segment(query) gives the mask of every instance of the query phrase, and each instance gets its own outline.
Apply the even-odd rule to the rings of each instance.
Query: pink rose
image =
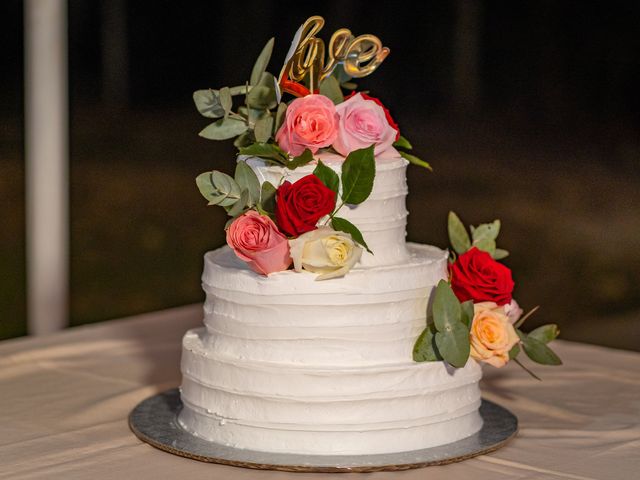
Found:
[[[395,140],[398,132],[388,121],[384,108],[372,99],[365,99],[359,92],[336,106],[339,119],[338,135],[332,146],[337,151],[344,156],[355,150],[368,147],[373,144],[375,145],[374,153],[378,155],[390,148]]]
[[[287,238],[280,233],[276,225],[269,217],[261,215],[254,210],[250,210],[234,220],[227,230],[226,237],[227,243],[239,258],[247,263],[251,269],[260,274],[266,275],[270,273],[285,270],[290,266],[291,262]]]
[[[312,94],[293,100],[287,109],[285,120],[275,136],[278,145],[293,156],[301,155],[307,147],[314,154],[318,149],[330,146],[337,137],[338,118],[334,104],[328,97],[317,94]]]

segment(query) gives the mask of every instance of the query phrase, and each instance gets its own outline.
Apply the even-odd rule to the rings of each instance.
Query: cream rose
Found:
[[[289,240],[291,257],[294,264],[294,269],[298,272],[304,270],[320,274],[315,280],[323,280],[343,276],[358,262],[362,254],[362,248],[355,243],[350,235],[344,232],[336,231],[328,227],[324,226],[301,235],[295,239]]]
[[[494,302],[482,302],[474,304],[474,316],[470,332],[471,350],[471,356],[476,360],[487,363],[498,368],[504,366],[509,360],[509,352],[520,340],[503,306],[499,306]]]

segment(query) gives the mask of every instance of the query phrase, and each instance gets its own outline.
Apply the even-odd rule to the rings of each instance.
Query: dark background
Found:
[[[529,325],[557,322],[564,338],[640,350],[640,63],[640,2],[521,1],[357,2],[347,0],[319,2],[105,1],[69,0],[69,30],[71,222],[71,325],[75,325],[202,301],[199,281],[202,253],[223,243],[224,212],[206,207],[192,181],[201,170],[232,169],[235,150],[231,143],[209,142],[196,135],[208,122],[195,111],[191,98],[193,90],[243,84],[267,38],[277,37],[270,71],[277,75],[296,28],[311,14],[323,15],[327,22],[320,35],[327,41],[335,29],[348,26],[354,34],[375,33],[392,52],[379,69],[358,84],[383,100],[418,153],[435,167],[433,175],[411,167],[408,239],[446,247],[446,212],[454,209],[468,225],[500,218],[503,222],[500,246],[512,252],[506,262],[514,271],[517,298],[524,307],[543,306]],[[26,334],[23,112],[23,2],[0,2],[0,339]]]

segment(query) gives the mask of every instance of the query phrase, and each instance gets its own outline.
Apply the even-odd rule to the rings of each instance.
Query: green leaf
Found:
[[[220,195],[213,185],[211,178],[211,172],[206,172],[201,174],[196,177],[196,183],[199,190],[202,195],[206,200],[210,201]]]
[[[410,150],[412,149],[412,145],[411,144],[405,137],[401,136],[393,143],[393,147],[397,148],[401,148]]]
[[[470,354],[470,350],[469,331],[466,326],[458,319],[450,324],[450,330],[442,331],[437,331],[435,335],[435,342],[438,349],[444,360],[456,368],[461,368],[465,366]]]
[[[473,241],[473,245],[480,250],[484,251],[488,253],[493,257],[495,253],[496,247],[496,241],[488,237],[481,237],[481,238]]]
[[[247,131],[236,138],[233,143],[235,147],[239,148],[246,147],[250,145],[254,142],[253,137],[251,133]]]
[[[509,252],[506,250],[498,248],[496,248],[494,253],[493,257],[495,260],[499,260],[505,258],[509,255]]]
[[[548,324],[539,327],[528,333],[528,338],[533,338],[545,344],[550,342],[557,338],[560,332],[558,326],[555,324]]]
[[[249,92],[250,92],[253,87],[250,85],[241,85],[239,86],[231,87],[230,90],[231,95],[234,96],[241,95],[245,95]]]
[[[282,102],[278,104],[278,107],[276,112],[275,123],[275,133],[279,130],[285,119],[287,104],[283,102]]]
[[[337,173],[332,169],[326,165],[319,159],[317,165],[313,172],[323,183],[326,186],[337,194],[339,190],[340,179]]]
[[[432,308],[435,326],[438,331],[445,333],[452,330],[455,323],[461,323],[460,320],[462,311],[460,303],[447,281],[440,280],[435,290]]]
[[[398,153],[412,164],[423,167],[431,171],[433,171],[433,170],[429,163],[415,156],[404,151],[399,151]]]
[[[275,144],[267,143],[253,143],[253,144],[239,149],[239,154],[271,160],[284,166],[288,161],[288,157],[286,153]]]
[[[349,82],[352,78],[351,76],[346,73],[342,64],[337,64],[334,69],[331,75],[335,77],[340,84],[342,84],[346,82]]]
[[[270,88],[262,85],[257,85],[252,88],[247,96],[247,103],[251,108],[268,109],[274,108],[277,105],[276,96],[274,88]]]
[[[213,184],[219,195],[224,199],[213,203],[211,203],[225,207],[231,206],[239,200],[241,196],[241,190],[236,181],[230,176],[222,172],[214,171],[211,174],[211,179]]]
[[[232,118],[223,118],[205,127],[199,134],[202,137],[213,140],[223,140],[233,138],[246,132],[248,127],[245,122]]]
[[[518,328],[519,327],[530,317],[541,307],[537,306],[533,308],[528,312],[519,318],[514,324],[514,328]]]
[[[562,362],[558,356],[545,344],[535,338],[529,336],[521,337],[523,349],[528,357],[534,362],[546,365],[561,365]]]
[[[275,83],[276,83],[274,75],[269,72],[265,71],[260,78],[258,85],[267,87],[271,89],[275,89]]]
[[[275,203],[276,189],[274,185],[267,181],[262,184],[261,188],[260,207],[266,212],[271,213],[275,213]]]
[[[461,303],[461,310],[462,314],[461,316],[461,320],[467,327],[470,331],[474,316],[474,311],[473,300],[469,300]]]
[[[472,237],[474,241],[484,238],[489,238],[493,240],[496,240],[500,231],[500,227],[501,225],[500,220],[495,220],[494,222],[480,225],[476,227],[472,231]]]
[[[448,234],[450,243],[455,252],[460,255],[466,252],[471,246],[471,241],[464,225],[456,214],[451,210],[448,215]]]
[[[286,168],[291,169],[289,170],[294,170],[299,167],[307,164],[314,160],[312,152],[308,149],[305,149],[302,154],[293,158],[292,160],[286,163]]]
[[[256,121],[254,128],[254,134],[257,142],[264,143],[268,141],[271,137],[273,129],[274,118],[270,115],[265,115]]]
[[[261,188],[259,180],[252,168],[244,161],[238,161],[235,170],[235,179],[241,190],[247,190],[249,194],[248,206],[257,205],[260,201]]]
[[[365,201],[372,191],[375,175],[374,144],[369,147],[353,151],[348,155],[342,166],[342,200],[348,204],[359,204]]]
[[[227,117],[232,108],[232,98],[229,87],[223,87],[219,92],[220,103],[225,113],[225,118]]]
[[[353,224],[347,220],[343,218],[337,217],[333,217],[331,223],[332,228],[337,231],[341,231],[350,234],[354,241],[355,241],[363,247],[370,253],[374,254],[369,248],[364,239],[359,229]]]
[[[417,362],[430,361],[438,361],[442,360],[435,343],[435,335],[432,328],[428,325],[415,342],[413,350],[413,360]]]
[[[250,85],[256,85],[259,81],[262,75],[265,71],[267,67],[270,60],[273,49],[274,43],[274,38],[271,38],[266,44],[263,48],[256,61],[253,67],[250,78]]]
[[[242,213],[248,206],[249,199],[250,195],[247,189],[242,190],[240,198],[228,209],[228,215],[232,217],[236,217]]]
[[[515,344],[511,349],[509,352],[509,359],[512,360],[516,358],[520,352],[521,349],[520,348],[519,344]]]
[[[197,109],[200,114],[208,118],[219,118],[225,116],[225,111],[221,104],[217,91],[209,89],[204,90],[199,90],[193,93],[193,99]]]
[[[333,76],[329,76],[321,81],[319,90],[321,95],[328,97],[334,104],[338,104],[344,102],[344,97],[339,84],[338,80]]]

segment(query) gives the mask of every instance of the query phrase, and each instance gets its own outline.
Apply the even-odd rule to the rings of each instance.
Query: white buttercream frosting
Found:
[[[187,332],[183,340],[182,375],[182,398],[184,406],[178,421],[185,429],[207,440],[248,449],[277,452],[317,454],[371,454],[418,449],[448,443],[473,434],[481,427],[479,381],[482,370],[472,358],[463,369],[453,369],[440,362],[413,363],[411,349],[424,324],[428,298],[438,281],[446,276],[447,253],[434,247],[404,243],[405,256],[393,265],[355,268],[344,277],[316,283],[313,273],[278,272],[265,277],[252,272],[225,247],[206,254],[202,285],[207,295],[204,307],[204,327]]]

